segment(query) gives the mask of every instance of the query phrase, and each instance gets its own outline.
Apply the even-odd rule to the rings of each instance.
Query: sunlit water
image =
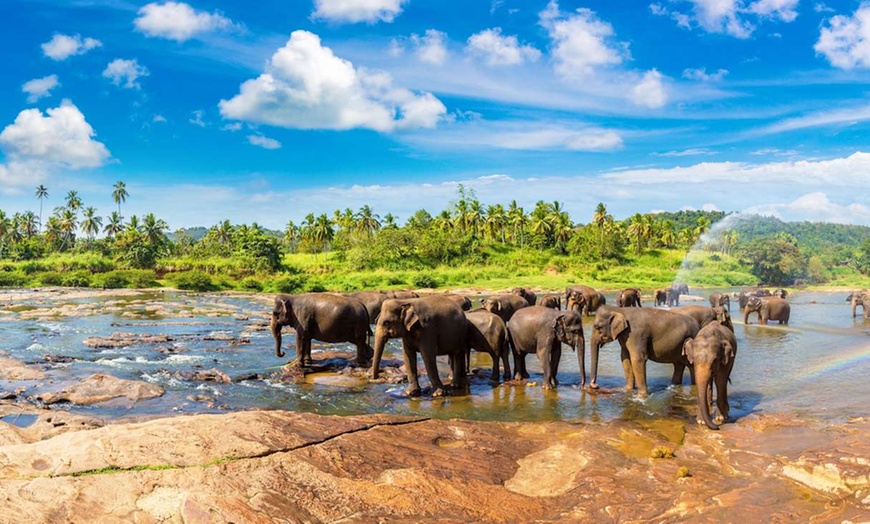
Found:
[[[158,384],[166,389],[164,397],[132,403],[125,400],[86,406],[63,404],[51,407],[107,418],[142,415],[214,412],[260,408],[282,409],[329,414],[389,413],[504,421],[579,420],[673,416],[690,419],[695,400],[686,375],[683,387],[670,387],[671,366],[650,362],[647,368],[651,396],[643,401],[621,390],[624,382],[617,343],[608,344],[601,351],[598,392],[580,391],[576,354],[564,346],[557,390],[545,393],[541,388],[541,366],[534,355],[527,356],[528,368],[536,385],[506,384],[494,387],[488,383],[489,356],[473,353],[471,366],[484,370],[473,378],[469,395],[436,399],[428,398],[410,399],[403,396],[404,384],[374,384],[350,381],[348,385],[296,384],[277,381],[281,365],[294,356],[294,335],[284,336],[287,358],[277,359],[269,331],[246,332],[251,322],[244,316],[268,311],[268,307],[250,297],[166,293],[147,296],[149,305],[164,303],[175,313],[165,315],[143,306],[138,296],[129,311],[138,311],[136,319],[104,314],[46,321],[22,320],[15,315],[1,324],[4,336],[1,348],[12,357],[41,367],[51,378],[38,382],[0,383],[0,391],[27,385],[24,397],[35,398],[38,393],[56,390],[96,372]],[[739,347],[730,387],[732,416],[740,418],[750,413],[785,412],[831,421],[868,413],[866,404],[870,396],[870,323],[852,319],[844,293],[799,293],[789,298],[793,308],[789,327],[745,325],[735,303],[732,310]],[[115,332],[171,335],[174,343],[98,350],[87,348],[82,341],[91,336],[108,337]],[[255,373],[267,378],[230,384],[179,381],[175,372],[215,368],[232,377]],[[186,318],[181,315],[203,305],[226,311],[223,316]],[[223,334],[250,339],[251,344],[237,345],[204,337]],[[46,354],[73,357],[71,362],[59,364],[45,363]],[[399,341],[391,341],[386,357],[400,358]],[[182,352],[164,356],[154,349],[173,344]],[[64,301],[68,303],[99,303],[109,298]],[[588,346],[592,317],[584,325]],[[446,362],[441,362],[441,376],[447,376]]]

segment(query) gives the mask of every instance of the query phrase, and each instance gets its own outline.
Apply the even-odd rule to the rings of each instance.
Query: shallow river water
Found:
[[[603,421],[618,418],[673,416],[691,419],[695,401],[686,375],[683,387],[670,387],[671,366],[650,362],[647,367],[651,396],[643,401],[621,390],[624,381],[616,342],[602,348],[599,373],[600,391],[589,392],[578,389],[579,378],[576,355],[565,346],[559,371],[560,387],[551,393],[540,389],[540,366],[533,354],[526,357],[533,384],[504,384],[494,387],[488,383],[489,356],[473,353],[471,365],[485,371],[472,379],[471,394],[440,399],[403,397],[403,384],[368,383],[360,379],[335,375],[315,376],[311,383],[298,384],[279,381],[280,367],[294,356],[292,331],[283,337],[288,356],[281,360],[275,356],[271,335],[262,325],[271,310],[268,296],[152,292],[114,297],[108,293],[78,298],[62,294],[46,298],[46,293],[0,292],[4,309],[0,322],[3,336],[0,348],[11,357],[43,369],[50,378],[37,382],[0,382],[0,390],[25,388],[19,397],[34,399],[41,393],[54,391],[96,373],[151,382],[166,388],[164,397],[132,403],[125,400],[82,406],[64,403],[52,407],[109,419],[128,416],[273,408],[329,414],[391,413],[508,421],[578,420]],[[852,318],[844,293],[806,293],[789,296],[792,307],[790,326],[758,326],[753,314],[752,325],[744,326],[735,302],[732,310],[739,347],[729,392],[733,418],[753,413],[787,412],[810,418],[833,421],[867,414],[870,388],[870,322]],[[142,344],[114,349],[91,349],[83,343],[88,337],[107,337],[115,333],[166,334],[174,340],[161,344]],[[265,378],[227,384],[183,380],[183,372],[215,368],[232,377],[258,373]],[[386,357],[400,358],[399,341],[391,341]],[[72,357],[70,361],[59,363],[47,362],[46,356]],[[592,317],[584,325],[588,346]],[[325,348],[315,345],[314,358]],[[446,362],[442,362],[442,377],[446,376]]]

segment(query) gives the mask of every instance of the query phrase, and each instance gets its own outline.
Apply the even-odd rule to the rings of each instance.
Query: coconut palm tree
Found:
[[[80,225],[80,230],[92,240],[99,233],[102,226],[102,218],[96,215],[96,210],[92,207],[87,207],[83,213],[83,219]]]
[[[140,233],[140,222],[138,216],[133,215],[128,222],[124,232],[133,233]]]
[[[47,188],[43,187],[45,186],[41,184],[36,188],[36,196],[40,202],[40,206],[39,221],[40,227],[42,226],[43,204],[43,200],[49,196]]]
[[[141,228],[140,230],[147,242],[153,246],[163,246],[168,240],[165,233],[169,230],[169,226],[161,219],[157,219],[153,213],[149,213],[143,217]]]
[[[62,235],[62,243],[60,247],[73,246],[75,242],[75,234],[78,224],[76,215],[71,208],[62,209],[59,219],[60,224],[59,224]]]
[[[31,238],[37,234],[39,229],[38,218],[32,211],[27,211],[20,216],[20,224],[23,236],[26,238]]]
[[[312,238],[317,246],[318,244],[324,253],[328,253],[328,249],[329,243],[334,239],[334,230],[329,220],[328,216],[325,213],[318,216],[315,220],[312,229]]]
[[[360,209],[356,215],[357,221],[357,230],[366,237],[370,237],[376,231],[381,227],[380,218],[377,214],[374,214],[370,206],[364,205]]]
[[[119,233],[124,230],[123,223],[123,219],[121,215],[117,212],[113,211],[108,218],[108,222],[104,228],[104,233],[106,233],[109,238],[112,238]]]
[[[118,213],[120,216],[121,210],[120,206],[122,202],[126,203],[126,198],[130,195],[126,189],[126,184],[122,181],[118,181],[113,187],[113,191],[112,195],[113,199],[118,205]]]
[[[67,193],[66,199],[66,204],[69,209],[76,215],[78,209],[81,207],[82,203],[77,191],[72,190]]]
[[[384,217],[383,228],[389,228],[394,229],[398,228],[397,217],[391,213],[387,213]]]
[[[225,220],[215,226],[215,237],[218,243],[222,245],[227,245],[231,242],[234,229],[229,220]]]

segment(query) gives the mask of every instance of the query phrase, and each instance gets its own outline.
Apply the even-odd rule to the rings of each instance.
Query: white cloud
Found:
[[[780,20],[784,22],[792,22],[797,18],[798,14],[796,10],[799,0],[758,0],[749,5],[748,11],[759,16]]]
[[[850,16],[840,15],[830,18],[826,26],[822,27],[819,38],[814,48],[817,54],[824,55],[833,66],[843,69],[862,68],[870,67],[870,2],[861,2],[857,10]]]
[[[537,61],[541,55],[540,51],[529,45],[519,45],[517,36],[503,36],[499,27],[488,29],[475,34],[467,39],[467,48],[469,53],[482,58],[489,66],[497,66],[516,65],[528,61]]]
[[[44,55],[56,61],[62,61],[73,55],[80,55],[85,53],[90,50],[102,45],[100,41],[92,38],[83,38],[79,34],[70,36],[61,34],[54,34],[52,39],[48,42],[41,45]]]
[[[433,29],[428,29],[422,37],[414,33],[410,38],[411,43],[416,47],[415,54],[421,62],[434,65],[440,65],[444,63],[447,57],[446,38],[446,33]]]
[[[835,12],[835,9],[832,8],[821,2],[819,2],[814,4],[814,11],[817,13],[823,13]]]
[[[235,123],[230,123],[225,125],[221,127],[221,130],[226,131],[234,132],[238,131],[242,129],[243,125],[241,122],[233,122]]]
[[[48,76],[28,81],[22,85],[22,92],[29,94],[27,100],[29,103],[33,103],[44,97],[50,96],[50,91],[60,85],[58,81],[58,76],[53,74]]]
[[[166,123],[167,119],[163,116],[158,114],[153,117],[152,122],[155,123]]]
[[[402,6],[409,0],[315,0],[315,9],[313,17],[339,23],[356,23],[360,22],[375,23],[380,21],[391,22],[402,12]]]
[[[138,89],[141,87],[137,80],[150,74],[147,68],[138,64],[138,60],[116,59],[107,65],[106,69],[102,72],[102,76],[111,80],[114,85],[130,89],[134,88]]]
[[[705,68],[693,69],[687,69],[682,72],[682,77],[691,80],[705,81],[705,82],[722,80],[729,72],[728,70],[719,68],[717,72],[713,73],[707,73]]]
[[[659,108],[665,105],[667,101],[667,95],[662,80],[663,76],[657,70],[653,69],[645,73],[641,80],[635,86],[632,91],[631,96],[633,102],[640,106],[652,108]]]
[[[226,30],[234,27],[233,21],[218,13],[211,13],[196,10],[187,3],[169,1],[164,3],[153,2],[142,7],[138,12],[139,16],[133,21],[137,30],[149,37],[158,37],[182,42],[201,34],[219,30]]]
[[[677,150],[669,151],[661,153],[652,153],[653,156],[662,157],[681,157],[690,156],[711,155],[716,154],[715,152],[704,148],[690,148],[692,149],[681,150]]]
[[[819,191],[803,195],[790,202],[764,204],[750,207],[745,212],[773,216],[788,221],[819,221],[849,224],[870,222],[870,207],[857,203],[843,205],[832,202],[824,192]]]
[[[110,157],[110,153],[104,144],[93,139],[95,132],[78,108],[69,101],[65,99],[59,107],[48,109],[44,115],[39,109],[28,109],[20,112],[13,123],[7,126],[0,134],[0,146],[6,158],[6,164],[0,164],[0,179],[6,184],[16,185],[29,184],[34,180],[44,179],[51,170],[59,168],[77,169],[103,166]]]
[[[678,26],[688,29],[696,26],[709,33],[724,34],[743,39],[749,38],[755,30],[758,22],[765,20],[792,22],[797,18],[797,6],[800,0],[756,0],[751,2],[747,0],[674,0],[676,4],[684,3],[692,4],[691,14],[677,9],[670,9],[662,3],[649,6],[654,15],[669,15],[676,21]]]
[[[422,127],[434,127],[446,113],[446,108],[438,99],[429,93],[416,94],[406,89],[393,87],[391,77],[386,73],[355,69],[352,63],[336,56],[330,48],[322,46],[319,36],[306,31],[294,31],[285,45],[272,56],[263,74],[242,84],[238,95],[229,100],[220,100],[220,113],[226,118],[291,128],[344,130],[356,128],[365,128],[387,133],[396,129]]]
[[[812,113],[798,117],[789,118],[752,131],[749,135],[757,135],[772,134],[816,127],[839,125],[852,125],[859,122],[870,120],[870,105],[841,108],[831,110]]]
[[[584,8],[577,9],[576,14],[568,15],[561,13],[556,0],[551,0],[545,9],[539,16],[540,23],[548,32],[553,44],[551,52],[557,73],[566,77],[587,76],[600,67],[620,64],[628,55],[627,44],[612,42],[614,31],[611,25],[598,19],[594,11]]]
[[[266,149],[271,150],[282,148],[282,144],[277,140],[260,135],[248,135],[247,139],[250,144]]]
[[[206,127],[207,125],[203,119],[204,111],[202,110],[196,110],[191,113],[193,115],[188,121],[192,124],[201,127]]]

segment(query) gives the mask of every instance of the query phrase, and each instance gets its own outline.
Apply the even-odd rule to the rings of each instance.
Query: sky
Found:
[[[125,0],[5,0],[0,3],[0,44],[5,62],[0,89],[0,208],[8,214],[40,208],[34,192],[39,183],[47,187],[46,214],[72,190],[104,216],[117,209],[111,195],[114,182],[124,181],[130,195],[122,207],[123,216],[153,212],[174,228],[212,225],[225,219],[280,229],[308,214],[371,205],[381,217],[390,211],[402,221],[421,207],[435,214],[456,198],[459,182],[472,189],[484,204],[517,202],[529,211],[538,200],[562,202],[575,220],[587,223],[599,201],[617,218],[647,212],[695,209],[756,212],[791,220],[809,220],[870,225],[870,98],[870,1],[836,0],[293,0],[154,2]]]

